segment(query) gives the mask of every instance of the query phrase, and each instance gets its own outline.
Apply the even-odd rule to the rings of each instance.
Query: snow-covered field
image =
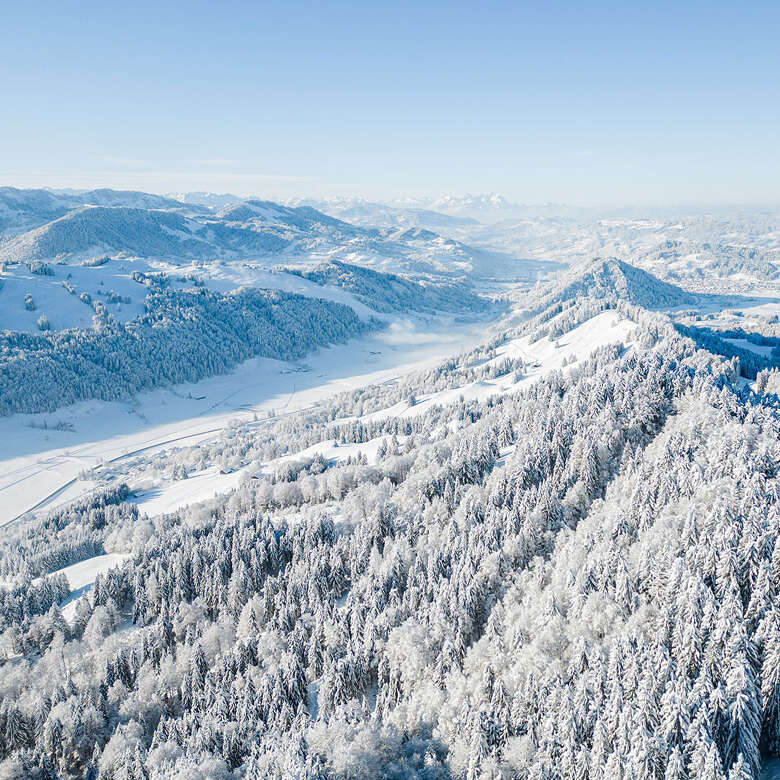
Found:
[[[16,415],[0,419],[0,440],[4,441],[0,461],[0,526],[28,511],[72,499],[88,491],[93,484],[85,472],[95,466],[176,442],[192,444],[217,435],[236,421],[261,424],[270,413],[279,415],[306,408],[339,391],[387,380],[437,363],[484,340],[486,324],[457,324],[449,317],[430,318],[395,318],[388,330],[319,351],[298,365],[262,358],[249,359],[231,373],[190,384],[144,393],[129,403],[89,401],[46,414]]]
[[[775,347],[758,345],[745,339],[735,338],[724,338],[723,340],[737,347],[748,350],[765,357],[769,357]]]
[[[91,301],[100,301],[118,321],[124,322],[143,314],[146,288],[130,279],[130,265],[117,261],[94,267],[57,265],[50,266],[50,275],[33,274],[27,266],[15,265],[0,273],[0,329],[34,332],[38,331],[37,320],[42,314],[47,317],[53,330],[91,327],[95,312]],[[34,308],[26,308],[25,297],[30,294]]]
[[[206,268],[198,263],[178,264],[161,260],[127,259],[110,259],[101,265],[91,266],[51,264],[47,275],[33,274],[26,265],[13,265],[0,272],[0,329],[34,332],[38,331],[37,319],[42,315],[46,316],[53,330],[91,327],[95,311],[91,302],[100,302],[117,321],[126,322],[143,314],[147,287],[131,278],[133,272],[165,274],[174,289],[191,287],[194,279],[202,280],[206,288],[224,294],[244,287],[275,289],[349,305],[363,319],[379,315],[347,291],[333,286],[321,286],[293,274],[272,270],[269,262],[263,263],[248,261],[212,261]],[[30,294],[34,308],[28,308],[25,297]],[[285,263],[294,264],[296,257],[285,257]]]
[[[136,501],[140,510],[150,516],[154,516],[172,512],[182,507],[200,502],[232,489],[240,484],[242,480],[250,478],[249,469],[243,469],[223,474],[218,466],[212,466],[190,476],[186,479],[158,485],[145,490],[136,490]]]

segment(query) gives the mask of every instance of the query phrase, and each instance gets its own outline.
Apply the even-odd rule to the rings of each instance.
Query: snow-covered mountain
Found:
[[[448,215],[470,219],[487,224],[492,224],[511,219],[533,219],[547,217],[569,217],[583,213],[585,209],[559,204],[536,204],[526,205],[514,203],[499,194],[490,194],[457,196],[448,195],[426,202],[428,208]]]
[[[560,280],[551,284],[551,290],[546,294],[540,295],[535,307],[542,308],[556,302],[566,302],[580,298],[602,299],[611,298],[625,301],[651,310],[656,309],[692,305],[700,300],[699,296],[672,284],[663,281],[649,273],[616,258],[597,259],[583,266],[575,268]]]
[[[336,261],[317,265],[313,268],[289,268],[284,270],[320,285],[332,286],[347,290],[378,312],[448,312],[477,315],[490,309],[490,299],[477,297],[467,285],[427,282],[418,283],[394,274],[380,273],[373,270]]]
[[[555,263],[530,262],[483,248],[478,249],[429,229],[395,222],[385,226],[355,225],[307,206],[287,206],[269,201],[249,200],[232,203],[217,209],[189,205],[163,197],[142,193],[103,190],[55,195],[45,191],[10,191],[3,193],[5,208],[6,239],[0,239],[0,260],[13,263],[76,262],[98,255],[157,259],[182,263],[216,258],[267,259],[269,267],[277,262],[279,253],[285,252],[287,263],[331,259],[390,272],[475,280],[518,278],[531,281],[556,269]]]
[[[9,187],[0,187],[0,238],[5,235],[13,235],[38,226],[61,216],[79,205],[76,199],[56,194],[44,189],[26,190]]]
[[[257,225],[276,225],[290,228],[313,235],[327,234],[350,237],[361,235],[378,235],[376,230],[369,233],[346,222],[327,215],[310,206],[300,206],[292,207],[269,201],[248,200],[226,206],[217,212],[217,216],[226,222]]]
[[[81,205],[113,206],[120,207],[142,209],[169,210],[183,210],[182,203],[175,199],[159,195],[138,191],[124,191],[104,188],[86,191],[73,196]],[[206,211],[196,207],[195,211]]]
[[[0,240],[4,236],[13,236],[45,224],[67,214],[68,212],[87,205],[144,209],[167,210],[186,212],[207,212],[208,210],[200,206],[188,206],[174,199],[138,191],[123,191],[110,189],[54,191],[44,189],[26,190],[9,187],[0,187]]]
[[[780,257],[780,213],[776,208],[682,209],[676,213],[669,209],[622,209],[607,213],[589,212],[579,216],[566,216],[508,219],[496,224],[449,230],[448,235],[472,246],[499,250],[506,254],[540,260],[555,260],[572,266],[589,261],[594,257],[619,257],[660,277],[691,289],[714,292],[744,292],[755,286],[776,280]]]
[[[745,780],[758,777],[780,751],[780,624],[776,604],[780,534],[778,487],[780,339],[776,322],[780,301],[746,297],[737,311],[710,302],[697,316],[699,332],[727,317],[747,330],[707,342],[681,335],[668,308],[682,301],[694,311],[703,300],[620,260],[588,263],[555,287],[545,311],[431,364],[303,400],[297,411],[261,416],[253,405],[233,407],[221,427],[195,418],[88,453],[86,442],[72,454],[83,473],[42,498],[49,508],[18,518],[0,538],[0,616],[5,627],[0,653],[2,769],[10,776],[85,775],[170,777],[433,778],[527,777]],[[178,349],[213,351],[220,341],[200,317],[211,306],[228,313],[218,295],[157,293],[186,304],[198,340],[176,325],[167,306],[150,326]],[[228,321],[239,343],[265,338],[257,320],[269,298],[253,293]],[[95,407],[59,419],[30,415],[35,436],[78,437],[68,421],[99,417]],[[213,403],[199,395],[200,384],[174,387],[169,405],[216,404],[247,391],[243,375]],[[29,474],[43,480],[49,460],[72,456],[49,452],[12,461],[7,489]],[[277,303],[303,334],[320,325],[301,301],[279,298]],[[765,351],[762,371],[720,351],[731,340]],[[355,288],[375,282],[373,272],[323,267],[317,283],[341,276]],[[97,363],[104,375],[126,370],[114,355]],[[148,427],[149,398],[129,408]],[[24,361],[42,344],[27,340]],[[4,443],[13,421],[0,421]],[[79,387],[77,371],[63,388]]]
[[[0,258],[14,262],[80,260],[100,254],[187,259],[243,254],[265,254],[282,251],[290,242],[270,232],[245,228],[217,222],[208,224],[174,212],[118,206],[82,206],[61,217],[0,244]]]
[[[245,199],[235,195],[226,193],[222,194],[200,191],[188,192],[169,193],[167,197],[186,204],[202,205],[212,210],[217,210],[233,204],[240,202]]]

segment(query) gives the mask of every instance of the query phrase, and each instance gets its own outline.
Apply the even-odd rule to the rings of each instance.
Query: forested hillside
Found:
[[[379,312],[442,311],[476,314],[486,311],[489,307],[489,300],[478,297],[463,284],[424,281],[416,282],[395,274],[377,272],[373,270],[336,261],[319,265],[313,269],[285,268],[286,272],[297,275],[321,285],[333,285],[347,290]]]
[[[405,418],[366,413],[430,390],[508,371],[522,378],[525,366],[499,357],[495,350],[509,334],[436,371],[411,377],[396,391],[384,385],[338,396],[327,406],[196,448],[176,467],[186,479],[190,462],[255,463],[256,474],[230,495],[168,515],[147,518],[124,486],[11,528],[0,548],[5,579],[0,750],[8,777],[310,777],[751,778],[780,744],[780,624],[775,602],[780,581],[777,473],[780,415],[777,396],[757,395],[737,382],[738,364],[699,349],[662,317],[624,303],[583,301],[523,325],[523,332],[537,338],[563,315],[573,326],[599,310],[612,310],[636,323],[630,343],[608,345],[510,393],[432,406]],[[58,568],[108,553],[129,556],[121,567],[99,574],[92,590],[60,612],[68,587]],[[310,443],[334,438],[352,453],[346,461],[297,456]]]
[[[189,217],[170,211],[114,206],[84,206],[6,242],[0,246],[0,258],[21,262],[78,259],[101,253],[120,254],[142,257],[205,258],[239,253],[266,254],[284,249],[290,242],[271,231],[255,230],[220,222],[208,225]]]
[[[146,314],[125,324],[100,318],[94,328],[32,334],[0,331],[0,415],[22,412],[50,411],[76,401],[94,398],[105,400],[124,398],[138,391],[172,383],[191,382],[226,371],[249,357],[260,356],[286,360],[297,359],[320,346],[343,341],[382,324],[374,320],[360,320],[350,307],[329,301],[270,290],[245,290],[222,296],[205,290],[177,291],[158,287],[145,299]]]
[[[597,299],[606,298],[618,298],[649,309],[654,309],[696,304],[697,296],[675,285],[664,282],[643,270],[616,258],[610,258],[605,260],[597,259],[573,270],[560,281],[556,280],[549,285],[549,290],[540,290],[543,294],[535,304],[535,311],[539,312],[543,311],[554,302],[563,302],[585,297]]]

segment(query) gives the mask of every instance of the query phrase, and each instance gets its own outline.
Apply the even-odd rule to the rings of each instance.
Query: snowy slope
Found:
[[[30,229],[62,216],[70,210],[79,205],[75,198],[64,196],[58,196],[44,189],[30,190],[24,190],[11,187],[0,187],[0,239],[4,236],[11,236]]]
[[[663,281],[641,269],[615,258],[605,260],[597,259],[581,267],[576,267],[560,281],[550,285],[552,289],[534,302],[534,311],[540,311],[554,302],[565,302],[581,297],[588,297],[596,299],[609,298],[617,298],[645,308],[653,309],[695,304],[700,300],[697,296],[675,285]]]
[[[139,509],[151,517],[172,512],[182,507],[201,502],[233,489],[242,481],[250,478],[249,472],[242,470],[223,474],[218,466],[212,466],[198,473],[192,474],[185,479],[144,490],[137,487],[135,503],[139,504]]]
[[[467,400],[483,401],[490,396],[523,389],[545,377],[553,370],[566,370],[570,362],[587,358],[595,349],[610,344],[628,344],[635,323],[612,311],[604,311],[555,340],[544,338],[532,343],[529,337],[511,340],[497,348],[497,355],[488,363],[500,363],[503,358],[522,358],[528,366],[526,373],[516,381],[510,376],[488,379],[425,396],[419,396],[412,407],[404,402],[366,416],[367,420],[377,421],[391,417],[410,419],[424,413],[433,406],[451,403],[462,397]]]
[[[112,553],[93,557],[50,573],[50,575],[62,574],[66,576],[71,592],[67,598],[59,604],[63,615],[68,622],[72,622],[76,613],[77,601],[90,590],[98,576],[119,565],[129,558],[130,554]]]
[[[546,377],[551,371],[562,368],[567,372],[576,360],[585,359],[597,348],[610,344],[630,344],[630,335],[636,324],[614,312],[607,311],[595,316],[563,336],[557,342],[544,339],[531,343],[527,337],[511,340],[499,347],[496,356],[488,363],[499,363],[506,358],[523,358],[529,366],[527,373],[516,380],[510,375],[468,384],[429,395],[420,395],[412,407],[407,401],[350,420],[376,422],[393,418],[407,420],[420,416],[435,406],[451,404],[463,399],[483,401],[492,396],[515,392],[524,389]],[[328,439],[263,464],[259,472],[250,466],[227,474],[215,466],[190,475],[187,479],[168,483],[152,488],[141,488],[136,501],[140,510],[151,516],[169,512],[228,492],[258,473],[270,474],[278,464],[321,455],[328,463],[341,463],[363,455],[370,465],[376,462],[378,450],[385,437],[378,437],[365,442],[341,444],[333,439]],[[405,437],[399,436],[399,441],[402,445]]]
[[[116,321],[125,322],[141,316],[145,310],[145,300],[149,290],[135,274],[164,274],[171,289],[191,289],[196,282],[213,292],[228,293],[244,288],[274,289],[349,305],[363,320],[379,314],[348,291],[338,287],[319,285],[294,274],[268,268],[263,261],[218,259],[209,261],[207,269],[198,261],[185,264],[178,262],[132,260],[119,258],[93,265],[52,264],[47,275],[33,274],[25,264],[8,265],[0,275],[0,329],[36,333],[38,317],[45,314],[52,330],[92,327],[95,311],[93,303],[98,301]],[[35,309],[28,309],[25,300],[29,293]],[[89,300],[81,299],[85,293]]]

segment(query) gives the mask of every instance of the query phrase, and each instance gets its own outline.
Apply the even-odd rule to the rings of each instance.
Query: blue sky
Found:
[[[177,3],[35,2],[4,4],[0,61],[0,183],[21,186],[112,186],[161,192],[200,189],[277,197],[300,195],[427,196],[495,191],[519,202],[563,202],[583,204],[780,203],[780,3],[487,2]]]

